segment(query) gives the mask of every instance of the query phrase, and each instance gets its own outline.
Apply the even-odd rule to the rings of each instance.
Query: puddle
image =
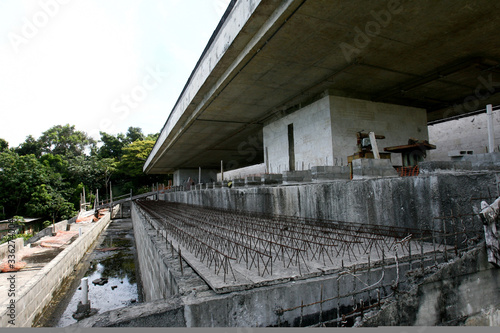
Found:
[[[135,263],[135,247],[131,220],[116,220],[112,221],[107,230],[101,236],[101,242],[91,255],[90,260],[90,265],[84,276],[88,278],[89,299],[91,304],[91,308],[96,309],[101,313],[111,310],[127,306],[140,301],[139,297]],[[57,327],[64,327],[78,322],[72,316],[76,310],[78,302],[82,300],[82,293],[78,285],[64,311],[54,326]],[[93,280],[107,279],[106,283],[102,285],[92,283]],[[99,251],[99,249],[104,249],[104,251]]]

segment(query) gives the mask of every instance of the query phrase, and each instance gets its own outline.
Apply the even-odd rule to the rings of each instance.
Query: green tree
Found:
[[[42,145],[42,151],[49,153],[62,155],[70,157],[73,156],[83,155],[87,149],[90,150],[95,147],[96,141],[90,137],[84,132],[76,130],[74,125],[65,124],[64,126],[60,125],[54,126],[48,130],[42,133],[42,135],[39,139]]]
[[[37,140],[31,135],[29,135],[24,142],[19,145],[18,147],[14,148],[14,151],[20,155],[28,155],[32,154],[39,159],[42,155],[42,150],[43,146],[41,142]]]
[[[98,156],[102,158],[114,158],[120,161],[122,154],[122,149],[127,145],[127,140],[125,136],[121,133],[115,136],[108,134],[104,132],[100,132],[101,139],[100,140],[103,144],[98,151]]]
[[[4,139],[0,138],[0,152],[2,152],[8,149],[9,145],[7,141]]]
[[[144,175],[143,170],[143,166],[155,143],[155,141],[151,140],[138,140],[128,145],[127,147],[123,148],[123,154],[122,159],[118,167],[120,172],[125,175],[135,177]]]
[[[127,143],[132,143],[138,140],[144,140],[144,134],[142,133],[142,129],[138,127],[129,127],[126,135],[127,141]]]

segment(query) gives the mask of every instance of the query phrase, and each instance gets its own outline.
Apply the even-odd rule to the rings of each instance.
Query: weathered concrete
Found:
[[[352,161],[353,179],[369,179],[373,178],[394,177],[398,177],[398,175],[391,163],[389,159],[356,159]]]
[[[159,196],[162,200],[228,209],[324,219],[417,228],[430,228],[434,217],[449,215],[451,211],[457,214],[471,214],[471,197],[486,197],[489,188],[491,193],[496,193],[497,173],[489,173],[461,174],[434,174],[412,177],[359,180],[338,180],[329,182],[300,185],[251,187],[247,188],[227,188],[198,191],[164,193]]]
[[[312,180],[312,175],[310,170],[298,170],[294,171],[284,171],[283,174],[283,181],[284,183],[303,182],[311,182]]]
[[[488,141],[487,118],[486,112],[483,113],[445,122],[435,124],[428,126],[429,136],[430,142],[436,145],[436,150],[431,150],[428,154],[428,159],[435,161],[443,161],[450,160],[448,153],[452,151],[472,151],[475,155],[487,153]],[[500,111],[493,111],[495,128],[495,142],[500,143]],[[498,146],[495,150],[498,151]]]
[[[348,165],[343,166],[315,166],[311,167],[312,179],[316,181],[327,180],[332,180],[343,179],[347,180],[350,179],[350,169]]]
[[[277,285],[219,295],[210,290],[201,291],[197,289],[186,295],[169,297],[162,301],[158,300],[108,312],[84,320],[72,326],[91,327],[109,326],[114,327],[134,326],[177,327],[244,327],[267,326],[299,326],[301,314],[300,304],[311,304],[303,308],[303,326],[317,322],[321,315],[323,320],[337,318],[337,307],[344,313],[352,309],[352,295],[357,301],[362,300],[377,299],[377,288],[381,293],[381,298],[391,291],[390,286],[401,279],[409,269],[408,263],[400,263],[398,267],[393,260],[382,269],[382,267],[367,269],[366,265],[355,270],[351,267],[338,274],[288,282]],[[321,305],[312,303],[338,296],[338,301],[325,302]],[[296,308],[289,311],[279,311],[287,308]],[[400,286],[402,290],[406,287],[403,282]]]
[[[24,239],[22,238],[17,238],[10,242],[10,248],[9,246],[9,242],[4,243],[0,245],[0,262],[4,259],[6,259],[9,254],[16,254],[24,249]],[[11,253],[12,248],[14,248],[14,253]]]
[[[364,322],[363,326],[414,326],[457,325],[461,324],[478,325],[491,325],[498,326],[500,322],[498,318],[500,291],[500,270],[494,267],[488,263],[484,245],[451,263],[444,265],[434,274],[417,284],[409,293],[401,295],[399,299],[385,308],[379,313]]]
[[[201,290],[205,290],[209,288],[194,271],[184,261],[182,275],[180,271],[180,265],[177,253],[177,249],[172,249],[152,226],[138,216],[138,212],[134,203],[131,211],[134,230],[134,235],[137,251],[144,300],[147,302],[166,298],[173,295],[183,295],[191,291],[192,287]]]
[[[110,213],[106,213],[98,222],[94,223],[79,237],[59,254],[33,277],[25,283],[16,286],[17,288],[15,295],[15,325],[9,324],[9,309],[5,306],[9,299],[2,304],[2,311],[0,317],[0,327],[30,327],[35,320],[37,315],[43,312],[44,308],[50,301],[54,292],[58,289],[63,279],[73,273],[73,269],[110,221]],[[119,209],[116,205],[114,213]]]

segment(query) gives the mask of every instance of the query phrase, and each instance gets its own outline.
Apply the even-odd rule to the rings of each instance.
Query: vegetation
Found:
[[[98,143],[84,132],[76,130],[74,126],[68,124],[54,126],[46,131],[37,139],[30,135],[17,147],[10,148],[7,141],[0,138],[0,208],[0,218],[4,219],[15,215],[39,217],[54,222],[75,216],[79,208],[80,196],[84,188],[87,195],[87,201],[93,200],[93,196],[99,189],[99,198],[104,199],[108,196],[111,183],[114,197],[132,192],[136,194],[147,190],[152,183],[167,181],[165,176],[147,176],[142,171],[142,167],[154,144],[158,135],[144,135],[139,127],[130,127],[125,134],[112,135],[101,131]]]

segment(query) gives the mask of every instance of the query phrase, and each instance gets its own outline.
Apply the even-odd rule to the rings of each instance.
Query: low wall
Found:
[[[54,233],[56,233],[60,231],[66,231],[67,229],[68,224],[68,220],[65,220],[54,224],[54,226],[50,226],[42,230],[37,233],[32,237],[25,242],[28,244],[34,243],[36,242],[42,238],[46,236],[50,236]]]
[[[73,273],[74,268],[84,255],[89,247],[91,246],[111,220],[110,213],[106,213],[92,228],[84,233],[60,253],[28,282],[23,286],[16,295],[15,301],[16,311],[15,327],[31,327],[36,316],[40,314],[51,300],[54,292],[58,289],[62,281],[68,276]],[[10,318],[7,316],[8,310],[1,309],[0,318],[0,327],[14,327],[13,325],[7,324]],[[113,212],[115,214],[119,206],[116,206]]]
[[[7,242],[0,245],[0,261],[1,261],[8,256],[9,252],[9,242]],[[14,238],[14,243],[15,247],[14,248],[16,253],[20,252],[24,247],[24,239],[22,238],[16,238],[15,240]],[[11,247],[10,247],[12,250],[12,243],[11,241]]]
[[[464,173],[425,175],[414,177],[402,177],[361,180],[338,180],[325,183],[317,183],[294,186],[264,186],[248,188],[225,188],[172,192],[168,192],[160,196],[160,200],[228,209],[294,216],[383,225],[417,228],[432,228],[433,217],[463,214],[471,214],[473,204],[479,209],[480,201],[471,202],[471,198],[484,197],[496,194],[497,173],[493,172],[462,174]]]

